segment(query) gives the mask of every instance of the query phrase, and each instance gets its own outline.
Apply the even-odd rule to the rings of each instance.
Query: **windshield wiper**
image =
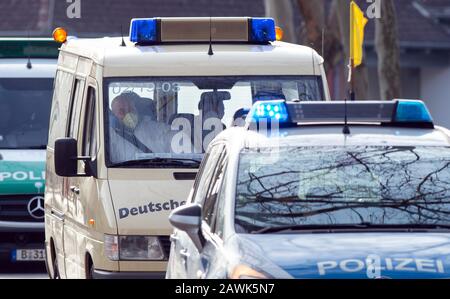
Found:
[[[111,167],[119,167],[140,166],[169,166],[176,166],[195,167],[199,167],[201,161],[195,159],[175,158],[153,158],[149,159],[145,159],[131,160],[113,164]]]
[[[354,230],[352,229],[363,230],[367,229],[371,230],[375,229],[384,230],[403,230],[407,231],[424,230],[450,230],[450,225],[440,224],[376,224],[365,222],[361,223],[349,224],[323,225],[297,225],[275,226],[271,226],[259,229],[251,232],[251,234],[279,233],[281,232],[304,231],[321,231],[330,232],[342,230]]]

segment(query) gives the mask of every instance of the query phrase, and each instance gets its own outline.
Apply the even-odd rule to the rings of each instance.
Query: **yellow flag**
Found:
[[[354,1],[351,1],[350,8],[350,58],[353,59],[353,66],[355,67],[359,66],[362,62],[363,54],[364,30],[365,26],[369,20],[364,17],[364,13]]]

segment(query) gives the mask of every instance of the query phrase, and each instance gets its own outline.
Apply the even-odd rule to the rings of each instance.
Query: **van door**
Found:
[[[91,157],[90,161],[80,161],[81,165],[79,167],[80,173],[87,174],[85,177],[79,177],[74,187],[76,188],[78,193],[76,199],[76,217],[73,219],[76,224],[78,233],[77,238],[77,258],[78,272],[76,277],[82,277],[86,274],[85,259],[88,247],[87,244],[87,238],[96,239],[95,232],[96,224],[100,222],[98,215],[102,215],[98,207],[99,203],[99,197],[97,185],[96,171],[97,167],[97,128],[98,110],[95,81],[92,79],[87,79],[90,80],[85,99],[83,103],[82,116],[80,124],[79,144],[81,145],[81,149],[80,154],[85,157]]]
[[[76,253],[77,243],[77,227],[76,223],[77,211],[77,202],[79,195],[78,183],[79,177],[65,177],[63,180],[63,197],[65,201],[66,209],[64,220],[63,232],[65,259],[65,271],[66,277],[72,277],[78,273],[77,264],[77,257]],[[67,137],[78,139],[80,126],[81,111],[83,102],[83,98],[85,86],[85,80],[77,77],[75,83],[72,104],[70,108],[69,121]]]
[[[46,191],[45,195],[46,223],[46,241],[48,246],[47,255],[50,259],[53,276],[57,266],[61,275],[65,273],[63,233],[63,229],[64,215],[66,211],[66,205],[64,192],[64,178],[57,176],[54,169],[54,144],[56,139],[62,137],[67,136],[67,123],[70,105],[73,99],[73,89],[74,75],[65,71],[59,70],[56,77],[50,122],[49,127],[49,134],[47,156],[46,161]],[[55,246],[50,249],[50,244]]]

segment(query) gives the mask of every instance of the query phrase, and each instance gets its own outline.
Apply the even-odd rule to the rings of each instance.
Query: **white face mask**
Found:
[[[133,130],[137,127],[138,123],[138,115],[134,113],[127,113],[123,119],[123,124],[127,127]]]

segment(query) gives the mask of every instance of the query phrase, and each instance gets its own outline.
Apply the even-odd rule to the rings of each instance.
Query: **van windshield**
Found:
[[[108,166],[171,167],[180,161],[185,162],[200,161],[208,145],[214,137],[226,128],[243,123],[247,112],[255,101],[281,99],[307,101],[320,101],[324,99],[321,78],[316,76],[259,76],[255,77],[246,77],[140,78],[115,78],[106,81],[105,105],[106,137]],[[191,167],[198,167],[198,163],[190,163]],[[184,168],[189,163],[182,163]]]
[[[49,120],[51,107],[53,84],[53,78],[0,78],[0,149],[45,149],[47,144]]]

